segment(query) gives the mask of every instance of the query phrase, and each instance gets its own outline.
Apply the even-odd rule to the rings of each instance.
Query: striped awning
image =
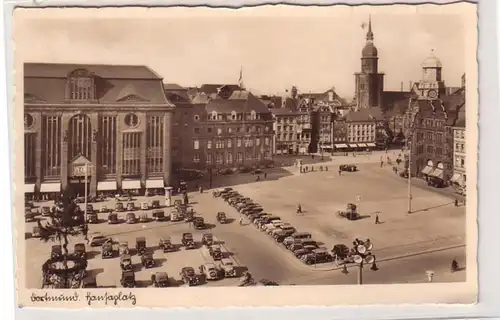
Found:
[[[100,191],[112,191],[117,190],[117,185],[116,181],[100,181],[99,183],[98,181],[97,190]]]
[[[330,149],[334,146],[330,145],[321,145],[320,147],[324,149]]]
[[[358,147],[366,147],[368,146],[364,143],[360,143],[359,142]]]
[[[358,147],[357,144],[349,144],[349,147],[353,148],[357,148]]]
[[[452,182],[456,182],[460,179],[461,175],[460,173],[457,173],[453,174],[453,175],[450,180]]]
[[[164,181],[159,179],[154,179],[156,180],[147,180],[146,183],[146,188],[164,188]]]
[[[123,180],[122,183],[122,189],[124,190],[141,189],[141,185],[140,180]]]
[[[429,175],[433,169],[431,166],[427,166],[420,172],[425,175]]]
[[[370,147],[376,147],[376,144],[374,143],[367,143],[367,146]]]
[[[24,193],[34,193],[35,189],[35,184],[25,184],[24,187]]]
[[[335,147],[340,149],[341,148],[346,148],[349,146],[346,144],[335,144]]]
[[[44,193],[55,192],[60,192],[61,190],[61,183],[57,182],[58,183],[54,182],[55,183],[42,183],[40,188],[40,192]]]

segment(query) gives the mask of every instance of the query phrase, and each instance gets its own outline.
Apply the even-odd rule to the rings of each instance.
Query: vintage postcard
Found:
[[[418,303],[475,303],[477,294],[477,109],[477,5],[465,2],[446,5],[421,5],[305,7],[280,5],[236,9],[218,8],[19,8],[14,11],[15,83],[14,119],[15,141],[15,220],[18,305],[59,308],[107,307],[178,307],[299,306]]]

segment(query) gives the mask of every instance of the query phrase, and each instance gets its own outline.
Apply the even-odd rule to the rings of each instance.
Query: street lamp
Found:
[[[364,240],[356,239],[353,242],[353,247],[350,251],[350,255],[354,263],[358,265],[358,279],[357,284],[359,285],[363,284],[363,270],[364,264],[372,264],[371,270],[375,271],[379,270],[378,269],[375,262],[375,257],[372,253],[373,245],[369,239]],[[346,273],[346,268],[344,268],[344,273]]]

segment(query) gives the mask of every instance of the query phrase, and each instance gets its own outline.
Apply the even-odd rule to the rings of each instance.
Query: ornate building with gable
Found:
[[[89,195],[120,190],[162,189],[171,184],[171,114],[174,107],[167,99],[163,91],[162,78],[146,66],[114,65],[91,65],[40,63],[25,63],[24,68],[24,104],[25,192],[29,194],[57,194],[69,187],[74,193],[83,196],[86,183]]]

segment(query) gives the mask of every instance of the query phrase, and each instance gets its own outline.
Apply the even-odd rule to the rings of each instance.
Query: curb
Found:
[[[465,245],[453,245],[455,246],[450,246],[433,249],[406,254],[389,257],[376,260],[377,263],[384,262],[412,257],[416,256],[429,254],[437,252],[451,250],[467,246]],[[327,268],[323,269],[320,269],[312,267],[311,268],[312,271],[320,272],[321,271],[330,271],[339,270],[343,268],[343,266],[336,266],[334,267]],[[354,267],[354,265],[352,264],[345,266],[348,268]]]

